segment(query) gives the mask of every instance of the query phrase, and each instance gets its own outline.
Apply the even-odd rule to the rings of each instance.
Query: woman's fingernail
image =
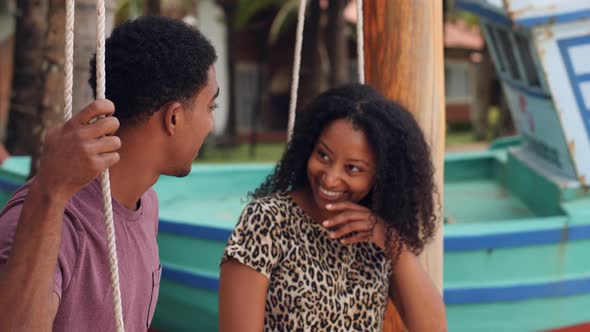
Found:
[[[322,225],[326,227],[330,225],[330,222],[327,220],[323,222]]]
[[[332,232],[329,234],[330,238],[335,238],[336,237],[336,233],[334,232]]]
[[[327,209],[331,209],[332,208],[332,204],[327,204],[326,207]]]

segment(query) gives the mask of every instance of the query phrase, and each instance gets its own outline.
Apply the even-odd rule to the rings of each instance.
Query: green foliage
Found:
[[[448,130],[446,134],[446,138],[445,142],[447,147],[451,146],[466,145],[478,143],[478,141],[476,140],[472,130],[469,129],[465,130]]]
[[[267,9],[274,6],[278,6],[285,1],[281,0],[239,0],[238,6],[237,13],[234,19],[235,28],[239,29],[243,28],[259,11]]]
[[[269,34],[269,44],[274,44],[283,30],[287,27],[289,22],[294,21],[297,15],[299,0],[287,0],[284,4],[279,10],[272,23]]]
[[[459,19],[465,21],[468,25],[473,26],[478,26],[479,24],[479,17],[473,13],[472,12],[462,11],[457,11],[456,13],[455,11],[455,16]]]
[[[487,136],[489,140],[495,139],[501,136],[501,124],[500,115],[501,111],[499,107],[495,106],[492,106],[489,111],[487,115],[487,124],[488,129]]]
[[[146,1],[136,0],[116,0],[115,15],[115,25],[118,25],[130,19],[134,19],[138,17],[143,13],[144,3]]]
[[[145,15],[147,8],[147,0],[115,0],[116,5],[115,8],[115,26],[128,20],[137,18],[140,16]],[[190,13],[195,7],[199,0],[159,0],[162,8],[169,6],[181,7],[184,10]]]
[[[279,8],[272,22],[269,33],[268,40],[268,44],[274,44],[283,31],[293,22],[295,22],[299,3],[299,0],[240,0],[238,6],[234,20],[234,22],[236,29],[240,29],[246,26],[252,19],[257,14],[261,11],[271,8]]]

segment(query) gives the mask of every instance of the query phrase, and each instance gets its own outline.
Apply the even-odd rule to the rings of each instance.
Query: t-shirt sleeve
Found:
[[[18,221],[22,207],[22,202],[18,202],[11,204],[9,202],[0,213],[0,271],[5,268],[6,262],[10,254],[12,246],[13,246],[14,238]]]
[[[222,264],[231,258],[261,273],[268,278],[280,262],[283,256],[284,248],[280,247],[284,236],[279,220],[277,218],[276,208],[271,207],[269,202],[254,201],[246,206],[242,213],[236,226],[228,241],[221,263]]]
[[[62,239],[55,273],[53,290],[57,293],[61,301],[62,292],[66,290],[69,285],[78,263],[78,259],[81,251],[82,243],[80,233],[78,230],[79,224],[76,218],[66,211],[62,228]]]
[[[62,290],[66,288],[70,281],[73,272],[76,265],[79,245],[78,233],[75,229],[75,225],[71,216],[66,212],[64,219],[64,223],[62,227],[62,239],[55,272],[54,277],[53,290],[57,293],[61,301]],[[9,202],[0,213],[0,273],[4,267],[12,249],[17,227],[24,201],[24,199]]]

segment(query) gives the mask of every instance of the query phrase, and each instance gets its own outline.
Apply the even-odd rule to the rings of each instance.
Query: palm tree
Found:
[[[217,4],[223,9],[226,19],[226,27],[227,29],[226,42],[228,54],[228,79],[229,81],[227,94],[229,95],[228,114],[224,135],[228,144],[235,145],[237,138],[237,118],[235,102],[236,98],[235,97],[235,62],[236,46],[235,42],[236,38],[236,21],[235,19],[238,8],[238,3],[234,0],[217,0]]]
[[[46,126],[46,115],[54,109],[50,103],[55,100],[46,94],[47,82],[54,78],[52,72],[59,71],[60,66],[63,62],[63,56],[59,58],[51,44],[59,40],[55,31],[59,28],[57,22],[61,14],[63,22],[63,1],[55,0],[48,1],[18,0],[17,7],[22,14],[17,17],[15,32],[13,79],[12,87],[13,91],[13,96],[11,100],[6,143],[8,150],[13,154],[29,154],[35,156],[39,154],[40,140]],[[35,173],[35,163],[32,163],[31,175]]]
[[[329,0],[328,17],[326,29],[326,45],[330,67],[329,83],[332,88],[349,82],[349,63],[347,42],[348,42],[347,36],[344,32],[346,29],[346,23],[344,17],[344,10],[349,1],[347,0]]]
[[[30,176],[36,173],[38,156],[42,145],[42,139],[47,128],[63,120],[63,85],[65,0],[38,1],[34,0],[17,0],[17,6],[21,14],[17,18],[14,41],[13,96],[10,107],[6,144],[8,149],[12,154],[32,156]],[[94,22],[96,13],[94,0],[78,0],[76,6],[77,13],[75,44],[73,108],[74,112],[82,109],[92,98],[88,84],[89,59],[95,48],[96,35]],[[106,11],[108,27],[112,25],[113,9],[110,5]]]
[[[161,0],[117,0],[116,3],[115,14],[115,20],[114,24],[115,26],[125,21],[130,19],[134,19],[142,15],[157,16],[162,15],[162,4]],[[194,0],[185,0],[185,2],[194,2]],[[187,5],[188,8],[191,5]]]
[[[256,114],[267,104],[265,100],[267,99],[265,86],[267,82],[267,58],[269,51],[277,42],[279,38],[283,38],[285,33],[294,31],[299,0],[242,0],[238,1],[218,0],[217,2],[225,9],[228,27],[228,47],[230,55],[236,53],[231,51],[234,43],[229,42],[233,34],[251,24],[255,24],[257,15],[263,12],[274,12],[267,35],[263,37],[265,41],[259,62],[261,66],[259,88],[260,94],[254,117],[258,118]],[[319,93],[324,85],[323,71],[321,70],[322,56],[319,50],[322,46],[320,37],[321,31],[320,18],[322,14],[319,0],[310,0],[308,5],[304,33],[300,79],[300,86],[297,104],[301,107],[307,103],[313,96]],[[226,136],[236,136],[235,113],[235,107],[229,108],[228,125],[226,129]],[[231,58],[229,63],[236,62]],[[252,120],[257,123],[257,118]],[[231,85],[235,84],[232,79]]]

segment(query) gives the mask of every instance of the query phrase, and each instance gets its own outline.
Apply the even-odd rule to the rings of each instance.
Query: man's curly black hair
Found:
[[[263,184],[250,195],[254,198],[301,188],[308,186],[307,163],[320,135],[327,126],[337,119],[349,119],[355,127],[364,132],[375,154],[377,164],[375,181],[372,190],[360,203],[372,210],[374,214],[383,219],[387,226],[387,248],[390,255],[398,256],[403,242],[408,249],[417,254],[422,251],[426,242],[433,237],[435,229],[435,198],[434,171],[430,156],[430,151],[421,130],[411,114],[400,105],[385,98],[377,91],[369,86],[356,84],[330,90],[323,93],[313,100],[297,121],[292,138],[282,158]]]
[[[216,52],[212,45],[201,33],[184,22],[168,18],[147,16],[126,22],[114,29],[105,44],[106,82],[106,97],[115,104],[115,115],[123,125],[128,124],[139,123],[148,118],[161,107],[172,101],[186,102],[194,96],[206,85],[210,66],[216,61]],[[94,55],[90,61],[91,66],[89,83],[96,95],[96,60]]]

